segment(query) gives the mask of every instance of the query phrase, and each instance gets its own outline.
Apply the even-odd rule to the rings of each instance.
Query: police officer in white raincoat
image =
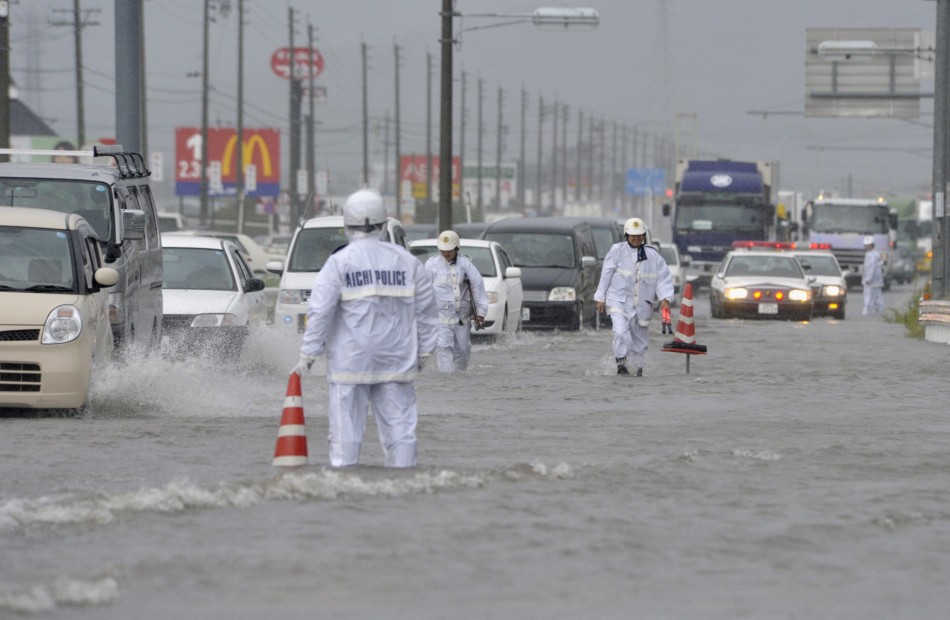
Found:
[[[613,245],[605,257],[599,285],[594,297],[598,313],[606,311],[611,317],[613,331],[613,351],[617,365],[617,374],[628,375],[628,355],[636,371],[636,375],[641,377],[649,341],[649,325],[654,309],[654,300],[659,298],[661,307],[669,308],[674,292],[673,280],[667,264],[655,247],[645,245],[647,229],[645,223],[639,218],[629,218],[624,225],[625,241]]]
[[[329,459],[332,467],[341,467],[358,463],[368,410],[373,409],[386,467],[413,467],[417,461],[416,433],[417,406],[413,380],[435,347],[438,321],[431,280],[419,260],[404,248],[381,240],[380,231],[388,216],[380,194],[371,190],[360,190],[349,196],[343,208],[344,224],[349,243],[333,253],[317,275],[311,295],[300,361],[293,371],[302,374],[308,370],[316,357],[326,352],[329,405]]]
[[[877,316],[883,314],[884,304],[882,291],[884,286],[883,259],[880,252],[875,249],[873,236],[866,236],[864,240],[865,252],[862,280],[864,305],[862,314],[866,316],[870,315]]]
[[[460,239],[456,232],[448,230],[439,234],[437,245],[440,255],[429,258],[424,266],[432,278],[438,308],[439,320],[437,352],[437,368],[444,373],[468,369],[471,351],[470,323],[473,319],[478,327],[483,323],[489,304],[482,277],[469,258],[459,254]]]

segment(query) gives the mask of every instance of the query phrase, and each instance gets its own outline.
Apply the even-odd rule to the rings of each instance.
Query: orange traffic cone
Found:
[[[684,287],[680,313],[674,335],[673,341],[665,344],[662,350],[668,352],[687,353],[686,371],[689,375],[689,364],[690,356],[695,354],[699,355],[707,353],[707,346],[695,344],[695,328],[693,318],[692,284],[687,283]]]
[[[304,415],[302,402],[300,375],[292,371],[289,378],[280,427],[274,453],[273,466],[293,467],[307,464],[308,458],[308,453],[304,422]]]

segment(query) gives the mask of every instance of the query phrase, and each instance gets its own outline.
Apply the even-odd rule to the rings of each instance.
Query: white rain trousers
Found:
[[[645,246],[646,260],[637,262],[637,250],[624,241],[612,246],[604,260],[600,281],[594,299],[605,303],[607,312],[611,317],[613,333],[613,351],[615,358],[628,358],[628,362],[635,368],[643,368],[649,341],[649,326],[653,311],[655,299],[672,300],[674,289],[672,277],[665,261],[656,249],[651,246]]]
[[[866,252],[863,267],[863,274],[862,278],[864,305],[862,314],[866,316],[870,315],[875,316],[882,315],[884,308],[884,303],[882,290],[884,285],[883,266],[883,259],[881,255],[875,248]]]
[[[421,263],[405,249],[372,236],[361,236],[331,255],[317,276],[311,294],[301,354],[313,356],[327,353],[327,379],[330,384],[329,433],[331,466],[354,465],[359,454],[368,408],[374,409],[388,466],[415,466],[415,430],[417,415],[413,381],[418,373],[418,356],[430,354],[435,348],[438,321],[431,281]]]
[[[469,258],[459,254],[454,264],[447,261],[440,255],[429,258],[424,267],[432,278],[439,318],[437,346],[437,366],[439,371],[444,372],[464,371],[468,368],[471,351],[471,340],[470,323],[473,317],[472,301],[474,297],[475,314],[486,316],[489,304],[482,277]]]

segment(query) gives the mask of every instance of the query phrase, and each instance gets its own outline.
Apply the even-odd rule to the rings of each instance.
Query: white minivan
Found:
[[[281,275],[274,315],[274,324],[296,329],[301,334],[304,330],[309,298],[317,274],[334,251],[348,242],[344,229],[343,216],[325,216],[309,219],[295,231],[288,250],[287,258],[283,261],[271,261],[267,263],[267,271]],[[408,249],[404,227],[397,220],[390,217],[380,232],[383,239]]]

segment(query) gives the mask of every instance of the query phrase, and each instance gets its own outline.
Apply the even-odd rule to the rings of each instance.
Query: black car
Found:
[[[494,222],[487,227],[481,238],[500,242],[508,252],[515,267],[521,268],[524,296],[522,328],[559,329],[577,330],[588,324],[594,327],[600,327],[593,298],[598,284],[597,251],[590,224],[580,218],[543,217],[539,218],[510,218]]]

